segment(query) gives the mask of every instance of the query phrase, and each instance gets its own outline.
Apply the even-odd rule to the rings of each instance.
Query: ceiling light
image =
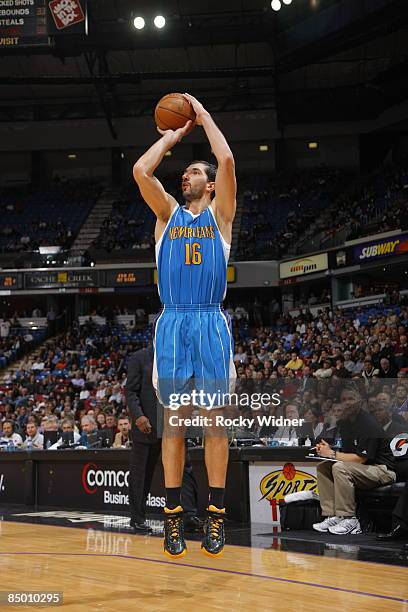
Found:
[[[279,11],[281,8],[281,4],[280,0],[272,0],[271,5],[272,10],[277,11]]]
[[[145,21],[143,17],[136,17],[133,23],[135,28],[139,30],[143,29],[145,25]]]
[[[160,15],[154,18],[154,25],[158,28],[160,29],[164,27],[166,23],[166,21],[164,17]]]
[[[282,0],[283,4],[288,5],[290,5],[292,2],[292,0]]]

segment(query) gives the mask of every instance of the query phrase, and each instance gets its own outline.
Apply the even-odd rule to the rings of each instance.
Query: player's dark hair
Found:
[[[189,164],[190,166],[194,164],[201,164],[205,166],[205,170],[207,177],[208,181],[212,182],[215,181],[217,170],[217,166],[207,161],[203,160],[194,160]]]

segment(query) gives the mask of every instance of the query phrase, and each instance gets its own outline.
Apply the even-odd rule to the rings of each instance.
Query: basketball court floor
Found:
[[[200,553],[199,534],[193,534],[188,542],[188,555],[178,561],[171,561],[162,554],[161,522],[155,520],[151,524],[155,531],[153,536],[135,536],[129,527],[129,519],[118,514],[110,515],[48,509],[31,509],[24,506],[0,510],[0,591],[63,592],[62,609],[71,611],[164,610],[169,611],[181,609],[220,610],[254,609],[259,610],[343,610],[408,612],[408,553],[399,542],[379,546],[372,535],[340,537],[304,532],[274,533],[270,526],[254,525],[250,528],[229,523],[227,533],[229,545],[220,559],[211,559]],[[17,609],[28,609],[33,606],[21,605]]]

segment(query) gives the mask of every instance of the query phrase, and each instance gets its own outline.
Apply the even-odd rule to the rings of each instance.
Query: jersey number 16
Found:
[[[202,261],[201,246],[199,243],[195,242],[191,244],[186,242],[185,245],[185,264],[188,265],[192,264],[197,265],[201,264]]]

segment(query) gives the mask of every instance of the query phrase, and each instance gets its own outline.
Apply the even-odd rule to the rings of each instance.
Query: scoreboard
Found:
[[[48,44],[47,23],[46,0],[0,0],[0,47],[30,46]]]
[[[87,5],[86,0],[0,0],[0,49],[5,48],[48,45],[50,36],[57,37],[68,34],[87,34]]]

